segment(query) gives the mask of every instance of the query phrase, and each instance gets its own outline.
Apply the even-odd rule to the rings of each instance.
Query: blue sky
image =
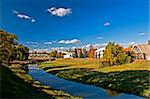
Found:
[[[149,18],[148,20],[149,14],[148,12],[149,8],[149,0],[35,0],[1,0],[1,23],[0,27],[4,30],[13,33],[17,35],[20,43],[24,44],[31,48],[36,48],[47,49],[58,47],[86,46],[88,44],[100,44],[98,45],[104,44],[110,41],[114,41],[118,43],[124,44],[128,44],[133,42],[140,43],[146,43],[148,39],[149,29]]]

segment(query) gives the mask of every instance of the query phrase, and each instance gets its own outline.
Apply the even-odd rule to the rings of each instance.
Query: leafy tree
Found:
[[[63,58],[63,55],[65,55],[61,52],[53,51],[48,54],[50,57],[57,58]]]
[[[12,34],[9,33],[2,30],[0,30],[0,57],[1,55],[0,60],[0,64],[8,64],[11,59],[11,56],[14,50],[15,43],[16,45],[17,43],[16,44],[17,39],[16,35]]]
[[[90,60],[93,61],[94,57],[94,54],[95,50],[93,46],[90,46],[89,55]]]
[[[148,45],[150,45],[150,40],[148,40]]]
[[[27,60],[28,58],[28,57],[29,53],[28,55],[29,50],[28,48],[22,45],[18,45],[17,40],[17,39],[16,35],[6,32],[2,30],[0,30],[0,57],[1,55],[0,60],[0,64],[7,64],[8,66],[9,62],[9,61],[14,60]]]
[[[126,51],[124,51],[124,48],[120,46],[119,45],[114,43],[115,42],[109,42],[107,46],[106,45],[106,50],[105,50],[103,58],[100,60],[100,65],[103,66],[108,66],[119,65],[132,62],[134,58],[133,55],[133,54],[130,50]]]
[[[12,56],[12,59],[17,60],[24,61],[22,60],[27,60],[29,55],[28,51],[29,53],[29,48],[25,47],[27,46],[20,45],[16,45]]]
[[[78,58],[77,48],[76,50],[75,48],[73,56],[74,58]]]
[[[63,58],[63,53],[61,52],[57,52],[56,57],[59,58]]]
[[[81,52],[80,54],[80,58],[84,58],[84,56]]]
[[[56,58],[57,54],[57,51],[51,51],[53,52],[49,53],[50,56],[54,58]]]
[[[88,54],[85,48],[83,48],[83,56],[84,58],[88,57]]]

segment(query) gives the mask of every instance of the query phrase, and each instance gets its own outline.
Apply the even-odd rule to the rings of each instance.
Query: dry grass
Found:
[[[55,70],[62,70],[66,69],[81,68],[97,68],[98,69],[99,68],[98,61],[96,58],[94,61],[90,61],[90,60],[86,58],[81,58],[83,59],[79,58],[81,59],[77,58],[73,58],[75,59],[58,59],[54,61],[50,61],[44,62],[38,67],[42,68],[49,67],[54,67],[54,68],[46,70],[47,72]],[[56,67],[58,68],[55,68]]]
[[[47,71],[47,72],[55,70],[63,70],[67,69],[82,68],[91,68],[95,71],[106,72],[121,71],[134,70],[150,70],[150,61],[140,61],[133,63],[127,64],[116,66],[107,67],[101,68],[99,66],[99,61],[100,60],[96,59],[92,61],[91,62],[88,58],[84,58],[80,59],[82,58],[78,59],[80,58],[76,58],[74,59],[58,59],[54,61],[50,61],[44,62],[39,66],[40,68],[53,67],[53,68],[45,70]]]
[[[96,71],[107,72],[122,71],[135,70],[149,70],[150,72],[150,61],[140,61],[138,62],[127,64],[116,66],[108,67],[97,69],[95,69]]]

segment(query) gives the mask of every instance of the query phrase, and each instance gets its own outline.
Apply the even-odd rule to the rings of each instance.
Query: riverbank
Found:
[[[78,82],[89,84],[117,91],[131,94],[135,94],[140,96],[149,97],[150,92],[149,89],[149,67],[150,61],[146,61],[135,63],[128,64],[124,65],[109,67],[104,68],[100,68],[98,65],[98,61],[93,62],[93,63],[89,61],[86,59],[82,60],[84,59],[61,59],[54,61],[50,62],[46,62],[42,63],[39,67],[46,71],[65,79]]]
[[[79,99],[80,97],[73,96],[69,94],[62,91],[55,90],[48,86],[46,86],[42,84],[38,81],[32,79],[32,77],[27,74],[27,71],[20,68],[20,65],[15,65],[17,64],[10,66],[1,66],[1,94],[1,98],[47,98],[51,99],[66,98],[72,98]]]

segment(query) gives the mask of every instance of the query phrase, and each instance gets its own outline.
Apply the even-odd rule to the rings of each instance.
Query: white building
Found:
[[[102,58],[105,50],[105,47],[101,48],[100,48],[96,50],[95,51],[95,58],[100,58],[98,59]]]
[[[73,58],[73,54],[71,52],[67,52],[69,53],[65,53],[67,54],[62,57],[66,58]]]

